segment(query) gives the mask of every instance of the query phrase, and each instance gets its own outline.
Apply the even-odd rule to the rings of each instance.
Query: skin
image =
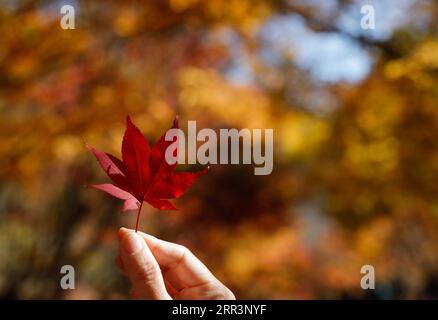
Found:
[[[132,229],[120,228],[118,235],[120,244],[119,249],[119,254],[116,258],[116,263],[123,274],[129,278],[133,287],[131,294],[134,298],[139,299],[167,300],[174,299],[194,300],[198,299],[209,300],[217,300],[221,299],[234,300],[235,298],[232,292],[217,279],[200,260],[193,255],[186,247],[173,243],[161,240],[145,233],[140,232],[136,233]]]

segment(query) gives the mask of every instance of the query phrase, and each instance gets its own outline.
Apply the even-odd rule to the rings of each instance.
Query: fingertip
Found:
[[[123,238],[121,240],[121,248],[124,253],[130,255],[136,254],[145,249],[145,243],[143,239],[137,233],[133,232],[127,232],[123,234]]]
[[[120,227],[122,228],[119,228],[118,233],[118,237],[120,240],[128,233],[132,231],[134,230],[132,230],[124,227]]]
[[[119,241],[122,237],[124,231],[122,230],[125,228],[122,227],[120,228],[119,229],[117,235],[119,239]]]

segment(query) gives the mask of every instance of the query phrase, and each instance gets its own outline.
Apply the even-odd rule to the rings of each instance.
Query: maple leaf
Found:
[[[137,231],[141,209],[144,201],[159,210],[177,210],[169,200],[177,198],[184,194],[197,178],[207,172],[207,168],[197,172],[175,172],[176,164],[169,164],[165,158],[166,148],[175,141],[165,141],[165,133],[151,149],[147,141],[139,129],[134,125],[129,116],[126,117],[126,128],[122,143],[122,161],[110,154],[95,149],[86,143],[87,148],[92,152],[108,176],[112,180],[112,184],[108,183],[90,185],[90,187],[101,190],[117,198],[124,200],[123,211],[138,209],[135,231]],[[176,116],[172,128],[178,128],[178,119]]]

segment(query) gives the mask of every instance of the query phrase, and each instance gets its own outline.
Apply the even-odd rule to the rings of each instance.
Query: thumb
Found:
[[[137,294],[140,299],[171,299],[166,289],[159,265],[158,264],[143,238],[133,231],[122,227],[119,231],[120,245],[120,256],[127,274]]]

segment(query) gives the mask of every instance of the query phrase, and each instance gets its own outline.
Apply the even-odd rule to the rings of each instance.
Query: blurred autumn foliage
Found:
[[[268,176],[254,176],[252,166],[216,165],[178,203],[178,213],[159,212],[146,205],[143,211],[140,229],[164,239],[188,246],[240,298],[438,298],[438,2],[423,0],[406,0],[403,14],[383,37],[378,29],[397,8],[393,1],[380,1],[376,11],[376,28],[371,34],[360,28],[360,1],[215,0],[71,1],[76,9],[76,30],[63,30],[59,25],[60,7],[70,1],[40,0],[5,1],[0,6],[0,298],[128,298],[129,285],[115,267],[118,226],[134,227],[135,213],[120,214],[121,203],[102,193],[84,188],[86,184],[105,178],[82,141],[119,156],[125,116],[129,114],[152,142],[160,136],[178,113],[184,129],[187,120],[197,120],[198,127],[223,128],[274,128],[274,172]],[[336,37],[362,53],[369,68],[359,79],[318,77],[323,65],[317,60],[304,65],[301,59],[320,52],[319,59],[326,60],[335,44],[317,41],[317,46],[304,46],[316,37]],[[360,266],[371,263],[376,269],[376,291],[363,291],[360,287]],[[68,263],[76,268],[76,290],[64,291],[59,287],[60,267]],[[330,71],[350,75],[360,67],[342,61],[330,63]],[[295,20],[302,29],[300,46],[295,43],[299,37],[288,33]],[[348,16],[356,29],[344,22]]]

